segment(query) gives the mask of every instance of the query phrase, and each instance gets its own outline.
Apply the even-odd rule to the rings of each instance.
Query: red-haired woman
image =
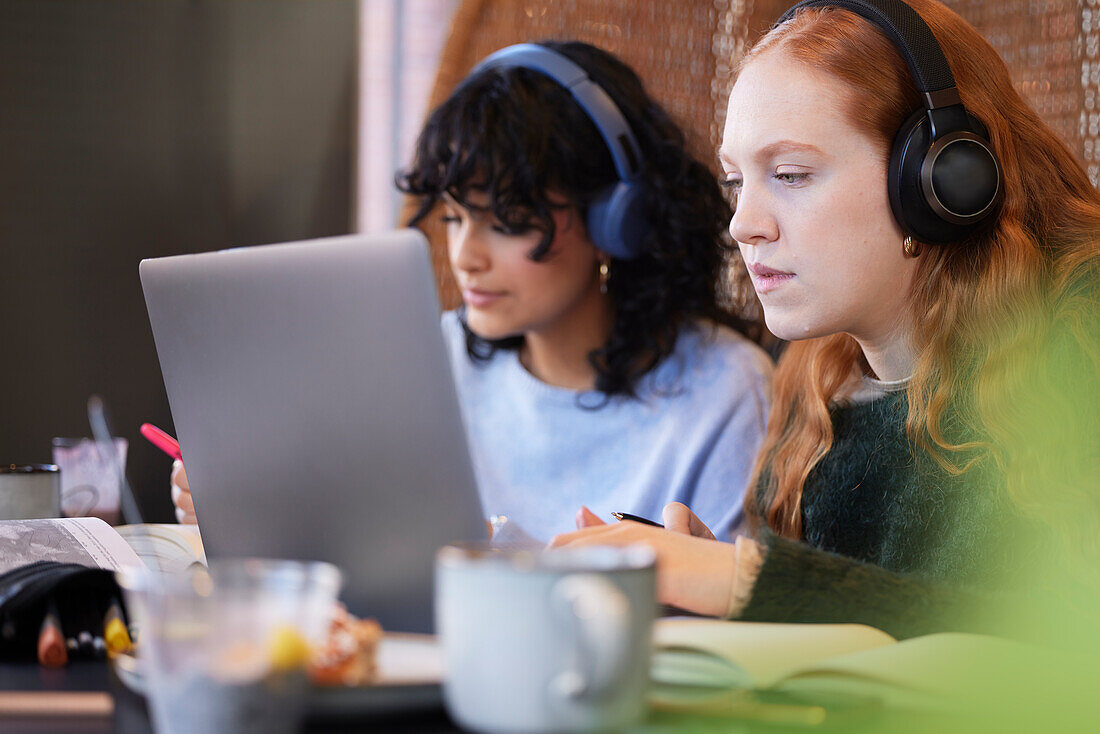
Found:
[[[925,109],[944,105],[943,96],[921,97],[918,79],[896,41],[863,15],[833,7],[799,7],[746,54],[731,94],[720,158],[738,203],[730,228],[751,271],[770,331],[793,342],[780,361],[768,431],[756,470],[756,492],[747,494],[747,509],[759,532],[734,544],[714,542],[685,506],[665,508],[666,530],[629,523],[606,525],[584,513],[579,531],[555,538],[555,545],[648,543],[658,550],[661,601],[701,613],[755,620],[868,623],[902,637],[946,629],[1011,629],[990,599],[1047,583],[1064,593],[1076,583],[1052,583],[1063,568],[1050,559],[1096,559],[1098,486],[1096,426],[1100,425],[1097,274],[1100,250],[1100,197],[1075,157],[1016,93],[1004,63],[973,27],[935,0],[910,0],[940,44],[979,139],[987,132],[992,170],[979,142],[962,146],[964,165],[985,165],[984,172],[940,171],[930,182],[969,207],[976,188],[992,185],[969,224],[951,229],[922,224],[913,199],[928,194],[919,187],[889,184],[898,129],[921,117],[944,123]]]

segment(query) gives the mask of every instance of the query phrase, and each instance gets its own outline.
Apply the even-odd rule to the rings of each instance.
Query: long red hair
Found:
[[[917,359],[908,388],[907,432],[913,443],[929,451],[946,471],[959,474],[981,463],[991,464],[1006,493],[1017,504],[1068,520],[1083,507],[1095,508],[1097,478],[1091,460],[1062,462],[1052,479],[1049,460],[1059,456],[1059,442],[1069,441],[1095,452],[1096,439],[1064,434],[1098,416],[1096,386],[1100,363],[1096,325],[1098,307],[1096,292],[1100,198],[1075,156],[1020,98],[1000,57],[974,28],[935,0],[908,0],[933,31],[949,61],[965,106],[986,125],[1003,171],[1004,203],[994,226],[966,242],[944,247],[923,246],[910,302],[917,326],[911,342]],[[801,500],[805,479],[832,447],[833,434],[829,408],[841,387],[860,366],[863,354],[853,337],[840,333],[790,344],[779,363],[768,431],[746,501],[749,517],[788,538],[802,537]],[[909,70],[893,45],[877,27],[850,12],[831,8],[805,10],[764,36],[743,59],[741,69],[763,54],[781,52],[839,80],[848,91],[847,112],[853,125],[880,141],[884,163],[896,130],[920,104]],[[957,433],[945,428],[948,411],[966,430]]]

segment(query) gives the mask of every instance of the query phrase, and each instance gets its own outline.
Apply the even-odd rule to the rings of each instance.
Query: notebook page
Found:
[[[1080,672],[1096,670],[1092,660],[1074,658],[1071,654],[989,636],[959,633],[937,633],[900,642],[893,646],[866,650],[835,658],[795,673],[779,687],[785,691],[827,691],[862,692],[875,695],[892,707],[980,710],[1011,709],[1013,704],[1034,704],[1036,700],[1057,701],[1059,709],[1071,710],[1085,702],[1091,706],[1095,698],[1095,673],[1090,677]]]
[[[0,573],[37,561],[47,560],[115,570],[123,566],[143,566],[142,562],[134,552],[108,524],[99,518],[62,518],[0,521]]]
[[[654,635],[654,678],[660,682],[698,685],[705,672],[717,670],[715,658],[730,661],[744,672],[745,683],[760,688],[769,688],[795,670],[804,670],[821,661],[846,654],[892,644],[896,641],[884,632],[864,625],[800,624],[759,623],[704,619],[669,618],[656,621]],[[698,652],[700,664],[691,680],[676,678],[685,673],[685,653]],[[665,650],[674,653],[675,665],[661,670],[661,655]],[[728,685],[729,681],[715,680],[715,685]]]

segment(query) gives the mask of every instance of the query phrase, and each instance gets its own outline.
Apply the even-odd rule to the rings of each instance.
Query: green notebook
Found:
[[[772,701],[776,694],[789,694],[793,701],[876,702],[892,710],[913,710],[955,713],[991,712],[1014,717],[1020,712],[1088,712],[1096,690],[1094,674],[1081,675],[1096,668],[1050,649],[983,635],[944,632],[898,642],[882,631],[862,625],[771,624],[688,618],[667,618],[655,623],[651,700],[657,708],[717,712],[721,707],[745,702],[744,692],[766,692]]]
[[[652,680],[657,683],[685,686],[716,687],[771,688],[783,680],[814,669],[816,664],[847,654],[896,644],[895,639],[884,632],[864,625],[812,625],[735,622],[718,620],[669,618],[657,621],[654,634],[655,650],[651,671]]]

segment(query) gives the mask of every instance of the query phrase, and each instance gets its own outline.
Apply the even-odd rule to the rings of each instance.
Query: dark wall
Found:
[[[112,413],[115,432],[130,439],[129,475],[147,520],[166,521],[172,516],[167,490],[169,461],[138,436],[137,427],[146,420],[173,429],[138,278],[137,262],[143,258],[344,233],[350,227],[358,7],[355,2],[166,0],[5,0],[0,3],[0,314],[4,343],[0,357],[0,462],[49,462],[52,436],[89,436],[85,402],[92,392],[103,396]]]

